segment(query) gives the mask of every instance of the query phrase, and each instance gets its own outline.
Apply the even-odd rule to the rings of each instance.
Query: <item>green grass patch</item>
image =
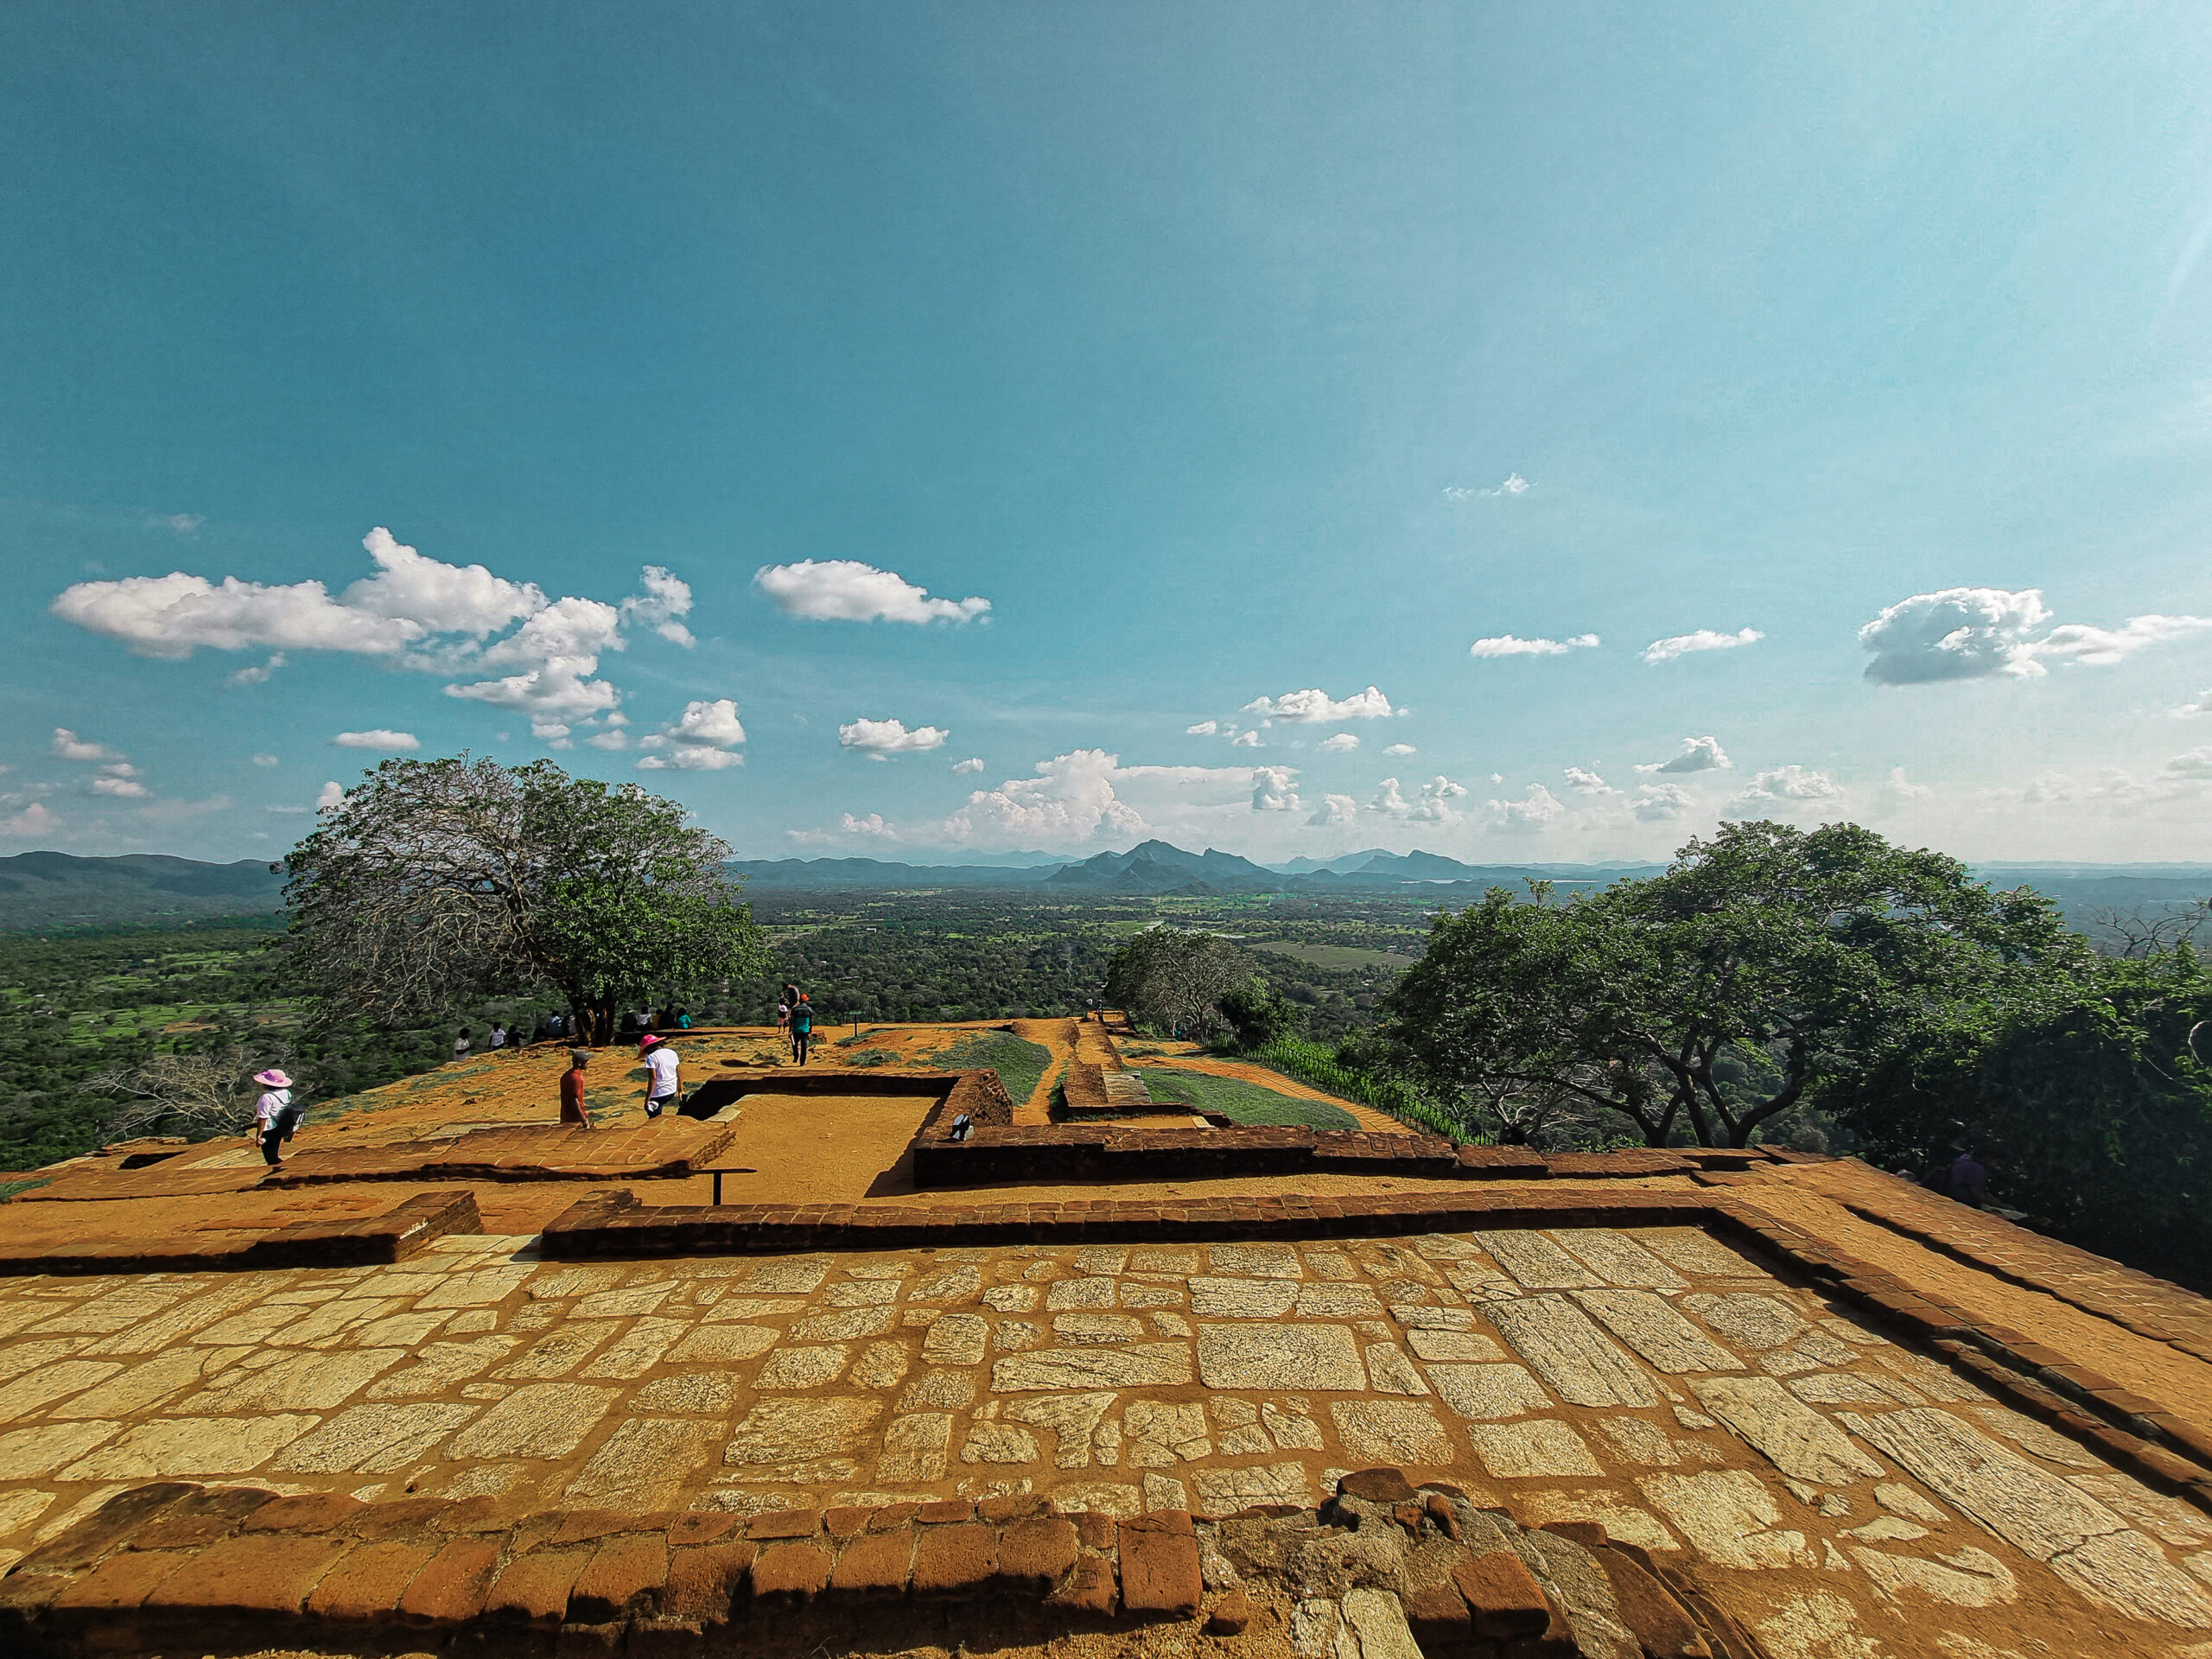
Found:
[[[1165,1068],[1144,1068],[1141,1072],[1155,1100],[1189,1104],[1196,1110],[1221,1113],[1240,1125],[1300,1127],[1323,1130],[1355,1130],[1360,1126],[1352,1116],[1336,1104],[1288,1096],[1242,1079]]]
[[[5,1202],[26,1192],[46,1185],[50,1178],[41,1176],[21,1180],[0,1183],[0,1202]]]
[[[1376,1076],[1341,1064],[1327,1046],[1299,1038],[1282,1038],[1246,1057],[1299,1080],[1389,1114],[1412,1127],[1463,1143],[1491,1144],[1491,1137],[1471,1133],[1466,1125],[1444,1111],[1402,1078]]]
[[[990,1069],[996,1071],[1009,1096],[1018,1105],[1028,1100],[1052,1060],[1049,1049],[1006,1032],[977,1032],[929,1055],[936,1065],[947,1070]]]
[[[1368,948],[1328,944],[1271,940],[1254,944],[1251,948],[1259,953],[1280,955],[1325,969],[1377,969],[1394,971],[1410,966],[1418,957],[1412,953],[1401,954]]]

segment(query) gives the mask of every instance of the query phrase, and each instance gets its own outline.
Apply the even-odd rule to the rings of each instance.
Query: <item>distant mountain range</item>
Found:
[[[1211,848],[1194,854],[1157,839],[1072,862],[1030,853],[991,855],[1006,862],[909,863],[859,857],[732,861],[728,868],[755,890],[883,891],[969,888],[1072,897],[1408,894],[1465,902],[1489,887],[1548,880],[1562,888],[1593,887],[1658,873],[1662,865],[1477,865],[1419,850],[1401,854],[1375,848],[1325,860],[1303,858],[1272,867]],[[156,855],[85,858],[53,851],[0,858],[0,931],[143,924],[275,913],[280,908],[283,878],[262,861],[212,863]],[[2090,927],[2101,911],[2170,911],[2212,893],[2212,865],[1992,864],[1974,868],[1997,887],[2029,886],[2056,900],[2077,927]]]

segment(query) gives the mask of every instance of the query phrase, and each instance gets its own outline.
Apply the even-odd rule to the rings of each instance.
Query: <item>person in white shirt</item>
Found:
[[[648,1033],[640,1043],[640,1055],[649,1072],[645,1112],[649,1119],[660,1117],[664,1110],[677,1104],[680,1089],[679,1077],[680,1056],[663,1039]]]
[[[503,1025],[495,1023],[489,1034],[489,1046],[495,1051],[505,1047],[508,1033]]]
[[[296,1120],[290,1096],[291,1079],[281,1069],[271,1068],[254,1075],[253,1080],[265,1087],[257,1103],[255,1134],[258,1136],[265,1164],[273,1168],[281,1165],[280,1146],[292,1134]]]

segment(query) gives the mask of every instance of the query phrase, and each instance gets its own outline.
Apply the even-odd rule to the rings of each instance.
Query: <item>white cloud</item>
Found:
[[[41,804],[34,802],[17,813],[0,821],[0,836],[16,838],[54,838],[62,833],[61,821]]]
[[[1891,793],[1902,799],[1910,799],[1928,797],[1934,792],[1933,786],[1910,782],[1904,767],[1894,767],[1889,774],[1885,785]]]
[[[976,773],[984,770],[985,763],[981,757],[970,757],[954,763],[951,769],[956,775]]]
[[[2189,779],[2212,779],[2212,747],[2200,747],[2173,758],[2167,762],[2164,773],[2169,777]]]
[[[375,728],[368,730],[340,732],[331,740],[335,747],[383,752],[398,752],[411,751],[420,747],[419,740],[412,734],[385,728]]]
[[[620,608],[623,620],[650,627],[659,636],[686,649],[696,644],[694,637],[680,619],[690,613],[693,603],[692,588],[663,566],[647,565],[641,571],[640,584],[644,593],[624,600]]]
[[[1997,676],[2030,678],[2044,673],[2029,635],[2050,619],[2040,591],[1961,587],[1914,595],[1889,607],[1858,632],[1862,648],[1872,654],[1864,677],[1879,683],[1907,684]]]
[[[1786,808],[1840,800],[1845,791],[1832,776],[1825,772],[1796,765],[1788,765],[1760,772],[1728,804],[1728,816],[1740,817],[1778,806]]]
[[[1541,784],[1530,784],[1524,798],[1518,800],[1491,798],[1485,806],[1493,828],[1507,831],[1540,830],[1565,816],[1568,809]]]
[[[1414,798],[1408,799],[1397,778],[1384,779],[1366,810],[1402,818],[1408,822],[1451,825],[1461,822],[1464,816],[1456,804],[1468,797],[1468,788],[1440,774],[1420,786]]]
[[[1525,639],[1510,634],[1479,639],[1470,646],[1470,655],[1478,658],[1494,658],[1522,656],[1553,657],[1565,655],[1574,650],[1597,648],[1601,639],[1594,633],[1586,633],[1562,639],[1544,638]]]
[[[994,789],[975,791],[947,822],[946,830],[957,842],[1004,840],[1012,844],[1080,842],[1107,835],[1142,833],[1147,827],[1142,817],[1116,797],[1115,779],[1119,765],[1118,756],[1100,749],[1077,749],[1036,764],[1034,777],[1007,779]]]
[[[1354,797],[1344,794],[1332,793],[1325,796],[1321,804],[1307,821],[1311,826],[1341,826],[1355,823],[1359,807]]]
[[[584,741],[590,746],[604,751],[615,752],[629,747],[630,741],[628,734],[620,728],[600,731],[587,737]]]
[[[949,736],[949,730],[927,725],[910,731],[898,718],[877,720],[860,717],[838,728],[840,746],[866,753],[872,760],[887,760],[891,754],[932,750],[942,747]]]
[[[1392,816],[1403,816],[1410,808],[1403,796],[1400,780],[1393,777],[1382,779],[1375,797],[1369,804],[1366,810]]]
[[[319,792],[315,804],[318,810],[327,810],[343,804],[346,792],[340,784],[334,780],[326,782]]]
[[[2212,618],[2147,614],[2130,619],[2116,631],[2078,624],[2064,624],[2055,627],[2032,647],[2037,660],[2054,659],[2094,666],[2111,665],[2139,649],[2212,629]]]
[[[2191,718],[2212,712],[2212,690],[2208,690],[2192,701],[2171,708],[2167,712],[2175,718]]]
[[[1389,746],[1382,752],[1384,755],[1391,757],[1402,757],[1414,755],[1417,752],[1415,747],[1410,744],[1402,742]]]
[[[111,769],[89,781],[89,789],[92,794],[121,798],[148,798],[151,792],[144,785],[128,775],[129,768]]]
[[[342,607],[410,626],[417,636],[454,632],[480,639],[546,607],[546,596],[534,583],[515,583],[496,576],[482,565],[454,566],[423,556],[413,547],[399,543],[387,529],[377,526],[364,539],[363,545],[378,568],[378,575],[353,582],[338,601]]]
[[[204,525],[205,518],[202,514],[179,512],[153,517],[147,521],[149,526],[166,529],[181,537],[192,537]]]
[[[1231,747],[1257,747],[1262,746],[1260,733],[1256,728],[1242,732],[1232,739]]]
[[[1653,641],[1639,655],[1645,664],[1659,664],[1691,653],[1732,649],[1755,643],[1765,637],[1759,630],[1747,626],[1732,634],[1706,628]]]
[[[270,768],[280,766],[281,762],[279,756],[270,753],[256,753],[251,758],[252,764],[257,767]]]
[[[63,620],[114,639],[142,656],[181,660],[200,647],[230,650],[254,647],[313,648],[377,655],[393,654],[422,636],[420,625],[354,609],[331,601],[320,581],[275,587],[226,577],[219,586],[181,571],[164,576],[126,578],[74,584],[55,598],[50,610]]]
[[[1273,698],[1262,696],[1246,706],[1241,712],[1295,723],[1314,723],[1386,717],[1406,711],[1394,709],[1384,694],[1373,685],[1344,700],[1332,699],[1319,689],[1305,689]]]
[[[1606,783],[1601,776],[1592,771],[1570,766],[1563,770],[1567,785],[1576,793],[1592,797],[1603,797],[1620,794],[1620,791]]]
[[[614,709],[621,695],[611,683],[588,677],[596,667],[595,658],[578,659],[553,660],[527,672],[481,682],[449,684],[444,688],[446,695],[529,714],[534,721],[578,721]]]
[[[1516,472],[1511,474],[1497,486],[1491,488],[1471,488],[1465,486],[1446,486],[1442,493],[1448,499],[1452,499],[1513,498],[1527,493],[1531,486],[1529,481]]]
[[[1732,763],[1713,735],[1684,737],[1681,753],[1663,763],[1637,764],[1635,770],[1640,773],[1665,773],[1676,774],[1732,768]]]
[[[1632,807],[1633,816],[1639,821],[1653,823],[1671,822],[1683,814],[1693,804],[1693,798],[1687,791],[1676,785],[1659,784],[1645,784],[1638,786]]]
[[[640,747],[655,751],[639,760],[638,769],[720,770],[744,765],[744,758],[734,747],[747,741],[737,704],[730,698],[689,702],[677,722],[640,740]]]
[[[1254,811],[1295,811],[1302,809],[1302,802],[1296,790],[1297,770],[1287,767],[1258,766],[1252,769],[1252,787],[1251,805]]]
[[[1319,753],[1331,754],[1350,753],[1359,748],[1361,741],[1357,735],[1349,733],[1338,733],[1321,741],[1318,746]]]
[[[985,617],[991,609],[990,601],[973,596],[957,601],[937,598],[894,573],[854,560],[806,561],[760,568],[753,580],[785,615],[817,620],[880,620],[918,624],[942,621],[963,623]]]
[[[104,763],[122,761],[127,757],[97,743],[81,739],[70,728],[55,728],[52,734],[51,751],[54,755],[66,760],[85,763]]]
[[[1186,734],[1203,736],[1214,736],[1221,731],[1221,722],[1212,720],[1207,720],[1186,726]]]
[[[895,827],[886,821],[880,813],[871,813],[865,818],[860,818],[847,811],[842,816],[841,827],[844,833],[887,839],[895,838]]]
[[[275,672],[286,665],[286,655],[282,652],[272,653],[264,664],[239,669],[226,677],[226,684],[233,687],[243,687],[266,683]]]

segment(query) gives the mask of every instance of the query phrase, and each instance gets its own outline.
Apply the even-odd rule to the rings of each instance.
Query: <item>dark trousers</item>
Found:
[[[793,1051],[797,1063],[803,1065],[807,1063],[809,1049],[812,1039],[811,1031],[795,1031],[792,1034]]]
[[[266,1164],[272,1167],[279,1165],[282,1160],[278,1150],[284,1138],[283,1130],[270,1126],[264,1131],[261,1137],[261,1149]]]

